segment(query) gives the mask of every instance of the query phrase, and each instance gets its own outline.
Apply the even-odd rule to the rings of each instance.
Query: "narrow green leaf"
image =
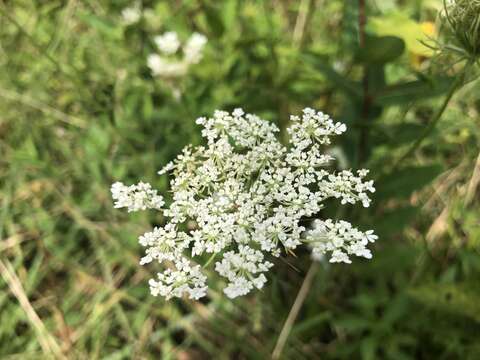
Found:
[[[83,22],[101,33],[102,34],[112,39],[117,39],[115,40],[121,39],[122,35],[122,31],[121,27],[117,27],[114,23],[109,20],[102,18],[93,14],[87,13],[80,13],[79,17]]]
[[[444,94],[450,87],[453,80],[452,78],[438,78],[431,80],[423,79],[391,85],[384,88],[374,95],[375,102],[380,105],[386,106],[393,105],[400,105],[434,97]]]
[[[480,293],[478,287],[474,284],[430,284],[411,289],[409,293],[413,298],[428,307],[439,311],[443,311],[454,314],[462,315],[470,318],[476,321],[480,322]]]
[[[381,185],[378,187],[376,197],[377,199],[394,198],[407,198],[415,191],[421,189],[435,179],[442,171],[442,166],[438,164],[434,165],[415,167],[408,167],[398,170],[394,173],[387,176],[383,179]]]

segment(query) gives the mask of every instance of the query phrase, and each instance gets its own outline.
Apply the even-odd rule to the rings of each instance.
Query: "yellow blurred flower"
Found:
[[[436,25],[432,22],[417,22],[402,13],[397,13],[399,12],[380,17],[374,17],[369,20],[368,30],[380,36],[395,36],[401,38],[405,43],[411,64],[414,68],[418,68],[424,60],[433,56],[433,50],[424,44],[431,43],[437,32]]]
[[[432,53],[425,54],[424,52],[420,53],[416,53],[413,51],[409,52],[410,63],[415,69],[419,69],[424,61],[430,57],[431,57]],[[426,36],[430,39],[435,38],[437,31],[435,23],[428,21],[420,23],[421,29]]]

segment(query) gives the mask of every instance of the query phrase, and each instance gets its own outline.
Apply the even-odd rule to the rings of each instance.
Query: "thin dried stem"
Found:
[[[473,172],[472,176],[469,182],[465,199],[465,205],[468,206],[473,200],[476,193],[477,188],[480,183],[480,154],[479,152]]]
[[[299,47],[302,41],[304,33],[306,22],[311,0],[302,0],[299,6],[299,9],[297,17],[293,34],[293,43],[294,47]]]
[[[20,94],[14,91],[8,90],[0,87],[0,97],[12,101],[20,102],[20,103],[43,112],[44,113],[55,118],[64,123],[81,128],[86,128],[87,126],[85,121],[81,119],[74,116],[69,115],[59,110],[41,102],[29,97],[24,94]]]
[[[306,275],[292,307],[281,331],[274,349],[272,353],[272,359],[279,359],[299,312],[311,288],[312,283],[315,275],[318,268],[318,263],[313,262],[310,267]]]
[[[44,353],[48,355],[52,355],[57,359],[66,359],[62,352],[60,347],[52,336],[48,331],[38,315],[30,303],[18,277],[15,273],[12,266],[8,260],[4,262],[0,259],[0,274],[10,288],[10,290],[17,299],[21,307],[27,316],[28,321],[30,322],[36,332],[41,347]]]

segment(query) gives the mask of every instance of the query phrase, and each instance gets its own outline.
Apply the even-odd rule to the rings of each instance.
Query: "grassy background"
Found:
[[[477,335],[480,330],[479,248],[480,238],[478,174],[480,86],[473,80],[454,97],[437,128],[415,152],[392,172],[393,165],[418,136],[440,104],[457,68],[446,70],[452,60],[435,56],[418,42],[429,28],[438,31],[437,14],[441,1],[367,1],[367,32],[372,35],[399,36],[407,48],[397,55],[379,45],[371,47],[368,55],[359,55],[358,3],[354,1],[200,1],[143,1],[144,19],[130,27],[121,22],[120,12],[130,1],[84,0],[2,0],[0,4],[0,359],[68,358],[73,359],[191,359],[214,358],[264,359],[270,356],[311,263],[307,251],[277,261],[267,289],[232,302],[221,295],[221,284],[212,284],[207,301],[164,301],[149,295],[147,281],[157,269],[137,265],[142,252],[136,237],[161,220],[153,213],[128,215],[113,209],[108,187],[116,180],[132,183],[144,179],[166,192],[167,180],[154,174],[185,145],[202,141],[193,120],[218,108],[230,110],[238,106],[285,126],[289,115],[307,106],[319,108],[349,125],[349,135],[335,146],[350,167],[368,166],[377,180],[375,204],[369,211],[347,208],[345,217],[380,234],[373,261],[357,261],[351,266],[319,264],[307,288],[306,299],[281,355],[287,359],[432,359],[478,359],[480,352]],[[172,96],[168,83],[151,77],[145,59],[154,49],[153,36],[172,29],[185,38],[194,30],[207,34],[209,41],[204,60],[175,85],[183,91],[180,100]],[[363,73],[367,73],[373,105],[364,113]]]

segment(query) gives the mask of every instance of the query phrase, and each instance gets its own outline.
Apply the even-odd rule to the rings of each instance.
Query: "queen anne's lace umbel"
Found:
[[[194,262],[208,258],[207,265],[214,261],[214,270],[228,282],[223,292],[231,298],[247,294],[254,288],[262,288],[267,280],[265,275],[273,264],[266,260],[270,256],[279,257],[282,252],[292,252],[304,242],[312,249],[312,257],[318,261],[330,253],[330,262],[350,263],[351,255],[369,259],[373,256],[366,246],[377,239],[371,230],[362,232],[346,221],[316,220],[312,229],[305,229],[306,219],[317,216],[327,198],[337,198],[343,204],[361,203],[366,208],[370,203],[369,194],[375,191],[372,181],[365,181],[368,170],[360,170],[355,173],[345,170],[338,173],[327,172],[326,167],[334,158],[323,153],[323,146],[330,144],[331,138],[346,131],[346,125],[333,121],[328,115],[306,108],[301,116],[292,116],[288,133],[290,137],[288,146],[282,145],[275,135],[279,130],[275,125],[236,108],[232,114],[217,110],[212,118],[198,118],[197,123],[203,126],[202,134],[207,140],[206,146],[186,147],[176,160],[166,165],[158,174],[171,173],[172,202],[168,208],[161,209],[167,220],[163,227],[158,227],[140,237],[140,244],[146,248],[146,255],[140,260],[143,265],[157,260],[168,268],[150,281],[151,293],[168,298],[188,296],[194,300],[206,295],[206,277]],[[130,212],[149,208],[160,209],[164,200],[147,184],[127,186],[116,182],[111,188],[116,207],[126,207]]]
[[[126,7],[128,8],[123,9],[121,13],[123,22],[127,25],[131,25],[138,22],[141,18],[142,16],[142,12],[141,8],[140,3],[136,2],[130,7]]]
[[[203,35],[198,33],[193,33],[183,46],[176,32],[170,31],[155,37],[154,41],[160,53],[150,54],[147,60],[147,65],[151,70],[153,75],[166,78],[175,78],[184,76],[192,65],[199,63],[203,56],[204,48],[207,42],[207,38]],[[182,50],[181,55],[179,50]]]

